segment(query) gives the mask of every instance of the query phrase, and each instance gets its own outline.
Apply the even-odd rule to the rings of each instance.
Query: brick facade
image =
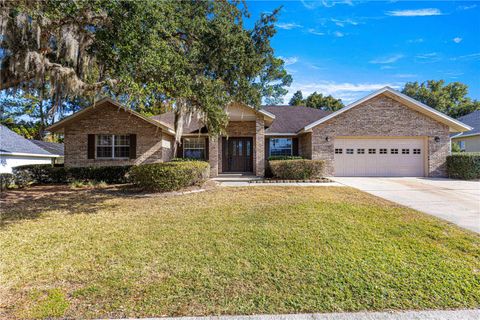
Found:
[[[379,95],[319,125],[312,129],[312,159],[322,159],[327,161],[327,174],[334,175],[333,161],[334,157],[334,147],[335,137],[344,136],[365,136],[418,137],[426,137],[428,141],[428,166],[427,175],[433,177],[446,176],[446,157],[450,151],[449,127],[410,108],[384,95]],[[440,142],[435,142],[435,137],[439,138]]]
[[[64,130],[65,166],[70,167],[95,166],[126,165],[161,162],[171,158],[173,144],[168,148],[167,142],[162,142],[162,138],[166,141],[173,143],[173,136],[162,133],[162,130],[154,125],[111,104],[105,103],[90,111],[86,114],[81,116],[74,122],[67,125]],[[103,159],[88,159],[88,134],[136,134],[137,138],[136,159],[109,160]]]

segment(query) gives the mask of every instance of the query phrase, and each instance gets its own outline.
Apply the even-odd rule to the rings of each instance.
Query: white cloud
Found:
[[[452,39],[453,41],[454,42],[458,44],[459,43],[463,40],[461,37],[456,37]]]
[[[334,33],[333,31],[333,35],[336,37],[344,37],[345,35],[345,34],[339,31],[335,31]]]
[[[442,60],[437,52],[431,52],[433,53],[428,53],[416,55],[415,58],[417,62],[424,63],[430,63],[440,61],[438,60]]]
[[[439,9],[435,8],[425,8],[427,9],[422,9],[404,10],[400,10],[388,11],[386,14],[390,16],[410,17],[421,16],[433,16],[442,15],[441,11]]]
[[[314,35],[322,36],[326,34],[323,32],[318,31],[312,28],[311,28],[307,30],[309,31],[308,32]]]
[[[473,9],[477,7],[477,4],[472,4],[474,5],[469,5],[459,6],[458,9],[461,10],[468,10]]]
[[[399,78],[415,78],[419,76],[416,74],[410,74],[404,73],[406,74],[395,74],[394,77]]]
[[[407,40],[407,43],[423,43],[424,41],[424,39],[422,38],[415,38],[417,39],[413,39]]]
[[[283,60],[286,67],[287,66],[294,64],[299,61],[298,57],[292,56],[294,57],[285,57],[279,56],[279,58]]]
[[[401,86],[397,83],[347,83],[349,82],[339,83],[331,81],[323,81],[316,83],[293,83],[289,90],[289,92],[285,98],[285,101],[289,101],[294,92],[300,89],[305,97],[316,91],[325,95],[331,95],[336,98],[342,99],[343,102],[347,104],[363,97],[369,93],[387,86],[397,89]]]
[[[462,55],[460,56],[451,58],[450,60],[456,61],[461,60],[459,61],[470,60],[480,60],[480,53],[474,53],[472,54]]]
[[[339,4],[348,5],[353,6],[353,1],[351,0],[329,0],[313,1],[309,1],[301,0],[301,2],[305,8],[310,9],[310,10],[315,9],[319,7],[332,7]]]
[[[281,29],[290,30],[296,28],[302,28],[303,26],[293,22],[289,23],[277,23],[276,26]]]
[[[349,19],[341,20],[332,18],[331,21],[336,24],[336,25],[340,27],[344,27],[346,25],[351,25],[355,26],[359,24],[358,22],[351,19]]]
[[[393,63],[404,57],[404,55],[400,54],[396,54],[394,55],[383,57],[377,58],[370,61],[369,62],[373,64],[388,64]]]

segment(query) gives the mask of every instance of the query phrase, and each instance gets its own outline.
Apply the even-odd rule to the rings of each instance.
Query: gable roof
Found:
[[[275,115],[275,119],[271,125],[265,131],[266,135],[285,134],[294,134],[313,121],[318,120],[330,114],[332,112],[323,110],[301,106],[279,105],[269,105],[264,107],[261,109]]]
[[[480,135],[480,110],[477,110],[473,112],[464,116],[458,118],[458,120],[472,127],[472,130],[466,131],[461,133],[454,136],[453,135],[454,138],[471,136]]]
[[[0,154],[9,155],[31,156],[46,157],[58,157],[58,156],[47,151],[21,136],[7,128],[6,126],[0,125]]]
[[[151,118],[167,126],[173,130],[174,126],[175,119],[175,115],[174,112],[167,112],[162,114],[153,116]],[[205,126],[199,121],[195,115],[192,115],[190,122],[186,123],[185,121],[183,130],[184,134],[187,134],[196,132]]]
[[[389,97],[398,101],[413,109],[449,126],[451,132],[461,132],[471,130],[471,127],[440,112],[412,98],[389,87],[385,87],[372,93],[361,99],[354,102],[335,112],[334,112],[327,116],[311,123],[305,126],[300,132],[305,132],[310,130],[316,126],[329,120],[381,94],[385,94]]]
[[[124,107],[119,103],[110,98],[105,97],[88,107],[67,117],[60,121],[54,124],[47,128],[48,131],[54,132],[59,131],[65,127],[65,126],[73,121],[81,115],[87,113],[96,108],[100,107],[104,105],[112,105],[141,119],[155,126],[159,127],[169,133],[174,134],[173,129],[168,127],[160,122],[145,116],[129,108]]]
[[[38,140],[30,140],[31,142],[45,150],[50,153],[53,154],[60,156],[64,156],[64,145],[63,143],[59,143],[49,142]]]

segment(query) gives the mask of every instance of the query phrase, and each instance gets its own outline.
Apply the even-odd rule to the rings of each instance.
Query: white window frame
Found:
[[[96,134],[95,137],[95,158],[98,159],[116,159],[121,160],[130,159],[130,157],[116,157],[115,154],[115,147],[128,147],[129,149],[129,155],[131,151],[131,143],[130,139],[129,134],[116,134],[118,135],[110,134]],[[100,157],[97,155],[98,147],[108,147],[110,146],[111,147],[112,155],[111,157]],[[129,144],[127,145],[115,145],[115,140],[116,136],[122,136],[129,137]],[[98,142],[99,136],[110,136],[112,141],[111,145],[99,145]]]
[[[185,157],[185,151],[188,150],[203,150],[204,152],[204,158],[206,158],[206,138],[204,137],[185,137],[183,138],[182,155],[184,159]],[[186,139],[196,140],[198,141],[203,140],[203,147],[198,145],[201,145],[198,142],[193,144],[193,147],[186,147]]]
[[[269,143],[269,149],[268,147],[269,153],[268,157],[272,156],[271,151],[272,153],[272,149],[270,144],[272,143],[272,140],[277,139],[289,139],[290,141],[290,154],[288,155],[279,155],[282,156],[293,156],[293,138],[289,137],[272,137],[274,138],[270,138]],[[283,150],[287,150],[286,147],[285,149],[281,149]],[[277,155],[272,155],[275,156],[279,156]]]

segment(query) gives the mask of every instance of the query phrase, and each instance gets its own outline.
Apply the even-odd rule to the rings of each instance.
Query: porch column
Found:
[[[256,127],[254,151],[255,157],[255,175],[263,177],[265,174],[265,131],[263,115],[257,115],[256,120]]]
[[[218,138],[209,138],[209,145],[208,143],[209,149],[209,159],[208,159],[210,166],[210,177],[214,177],[218,176]]]

